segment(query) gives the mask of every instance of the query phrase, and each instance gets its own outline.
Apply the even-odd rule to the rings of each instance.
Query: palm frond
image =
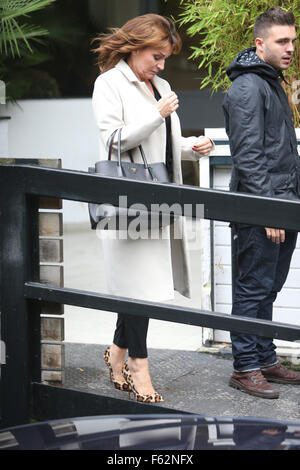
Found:
[[[57,0],[0,0],[0,17],[5,19],[18,18],[22,16],[25,16],[42,9],[54,2]]]
[[[39,38],[48,34],[48,32],[43,28],[42,28],[19,21],[27,17],[32,13],[41,9],[55,2],[57,0],[0,0],[0,53],[5,55],[20,56],[20,43],[25,44],[28,50],[32,52],[30,41],[35,41]]]

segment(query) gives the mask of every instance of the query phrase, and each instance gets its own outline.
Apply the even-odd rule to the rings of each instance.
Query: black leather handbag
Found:
[[[168,172],[166,166],[163,162],[154,163],[149,166],[141,144],[139,147],[143,163],[134,163],[130,151],[131,162],[121,162],[121,129],[117,129],[111,136],[109,145],[108,160],[97,161],[94,168],[89,168],[89,172],[105,176],[124,178],[139,181],[149,181],[162,183],[166,183],[170,182]],[[114,206],[110,204],[100,204],[88,203],[91,226],[92,229],[117,230],[128,230],[129,226],[137,217],[140,224],[140,228],[146,227],[148,229],[160,229],[166,226],[174,223],[175,218],[173,213],[163,212],[149,212],[140,207],[137,207],[138,203],[131,207],[126,207]],[[118,158],[116,162],[111,160],[112,147],[116,133],[118,133]]]

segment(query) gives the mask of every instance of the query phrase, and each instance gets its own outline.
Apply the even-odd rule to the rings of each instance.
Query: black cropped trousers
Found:
[[[128,353],[129,357],[138,358],[147,358],[148,355],[147,350],[147,336],[149,321],[149,317],[141,317],[134,315],[122,314],[118,314],[117,322],[114,337],[113,343],[121,348],[128,349]]]

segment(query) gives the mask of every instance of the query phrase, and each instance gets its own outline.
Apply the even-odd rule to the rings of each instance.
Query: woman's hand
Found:
[[[194,151],[199,153],[204,156],[208,156],[211,151],[213,147],[213,143],[212,142],[209,138],[204,136],[200,136],[192,148]]]
[[[157,106],[158,110],[163,118],[167,117],[179,107],[177,95],[173,92],[172,92],[163,97],[157,102]]]

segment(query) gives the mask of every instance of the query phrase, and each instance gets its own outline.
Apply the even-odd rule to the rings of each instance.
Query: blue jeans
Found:
[[[237,227],[235,228],[238,238],[238,267],[239,271],[236,283],[232,308],[232,315],[268,320],[272,320],[273,304],[287,277],[293,252],[295,248],[297,239],[297,232],[285,232],[285,242],[277,244],[268,239],[264,227]],[[264,366],[275,364],[277,360],[275,351],[276,347],[271,338],[267,338],[235,332],[231,332],[232,350],[234,361],[233,365],[235,370],[242,372],[259,369]]]

